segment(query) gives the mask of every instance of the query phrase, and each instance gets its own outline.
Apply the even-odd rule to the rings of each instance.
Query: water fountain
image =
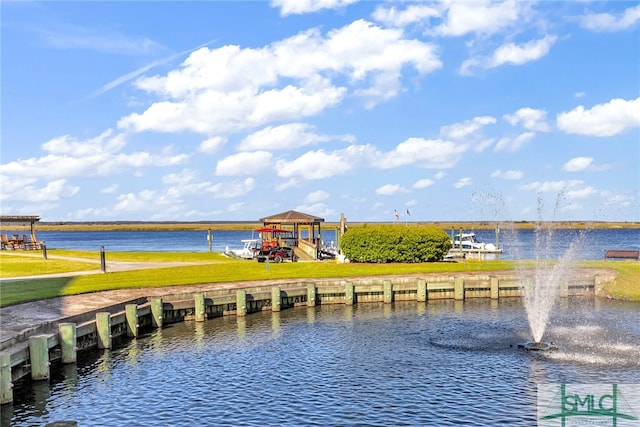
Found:
[[[579,251],[582,239],[582,231],[576,238],[570,242],[568,247],[559,259],[553,260],[551,256],[551,248],[559,243],[554,241],[554,231],[552,225],[543,226],[538,222],[535,231],[535,262],[533,274],[527,273],[531,271],[520,265],[517,270],[523,285],[523,301],[532,337],[532,341],[517,345],[518,347],[528,351],[546,351],[557,350],[557,346],[552,343],[542,341],[550,316],[551,310],[558,299],[563,285],[567,280]]]

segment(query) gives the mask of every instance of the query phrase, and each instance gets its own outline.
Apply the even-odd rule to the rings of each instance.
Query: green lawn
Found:
[[[414,274],[511,270],[515,268],[515,261],[465,261],[453,263],[389,264],[337,264],[333,262],[308,262],[269,264],[268,269],[266,264],[253,261],[231,259],[216,253],[168,253],[148,252],[123,253],[113,252],[107,254],[107,261],[154,262],[198,262],[198,265],[149,269],[61,278],[13,281],[0,284],[0,306],[60,296],[116,289],[135,288],[277,279],[295,279],[368,276],[400,274]],[[49,252],[50,258],[0,255],[0,277],[5,278],[27,275],[99,269],[99,255],[95,252],[56,250]],[[584,267],[617,269],[618,273],[616,280],[605,287],[606,294],[616,298],[640,301],[640,262],[626,261],[583,261],[579,264]],[[94,262],[67,261],[51,258],[55,256],[85,258]],[[533,268],[532,261],[525,264]]]

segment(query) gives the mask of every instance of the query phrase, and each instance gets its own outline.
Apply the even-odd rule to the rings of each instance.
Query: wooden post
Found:
[[[309,283],[307,286],[307,307],[312,307],[316,306],[317,291],[315,283]]]
[[[111,329],[111,314],[108,312],[97,312],[96,315],[97,346],[98,349],[110,349],[112,344]]]
[[[390,280],[386,280],[383,283],[384,304],[388,304],[393,302],[393,295],[392,284]]]
[[[48,335],[35,335],[30,337],[29,338],[29,351],[31,367],[31,376],[33,380],[48,380],[50,376],[49,348],[48,347]]]
[[[158,328],[162,328],[163,322],[163,303],[162,298],[151,298],[152,325],[154,327]]]
[[[104,274],[106,271],[106,264],[105,251],[104,246],[101,246],[100,251],[101,270]]]
[[[76,323],[59,323],[59,339],[61,351],[61,362],[64,364],[73,363],[77,361],[76,332]]]
[[[239,316],[246,316],[247,312],[247,299],[246,290],[242,289],[238,290],[237,289],[236,298],[236,315]]]
[[[125,304],[125,310],[127,329],[127,337],[138,337],[138,329],[139,325],[138,320],[138,308],[137,304]]]
[[[493,299],[498,299],[499,297],[499,281],[498,277],[490,277],[490,298]]]
[[[460,277],[454,279],[454,299],[457,300],[464,300],[465,295],[464,290],[464,278]]]
[[[602,278],[600,275],[595,275],[594,278],[594,291],[595,295],[598,295],[600,291],[603,287]]]
[[[348,305],[353,305],[355,301],[354,283],[350,282],[346,282],[345,285],[345,304]]]
[[[13,393],[12,372],[10,358],[10,353],[0,353],[0,404],[4,404],[9,403],[13,401]]]
[[[418,279],[417,284],[417,302],[426,302],[427,300],[427,284],[425,279]]]
[[[205,303],[204,294],[198,293],[199,294],[195,294],[194,298],[195,310],[195,321],[197,322],[201,322],[205,321]]]
[[[276,312],[280,311],[281,307],[281,290],[279,286],[273,286],[271,289],[271,300],[272,312]]]
[[[565,281],[563,281],[561,285],[560,296],[564,298],[568,297],[568,283],[565,279]]]

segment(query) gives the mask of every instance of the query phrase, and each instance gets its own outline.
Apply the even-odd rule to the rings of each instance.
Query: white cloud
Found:
[[[520,124],[526,129],[533,131],[547,132],[551,130],[550,126],[546,121],[546,116],[547,112],[543,110],[528,108],[522,108],[511,114],[506,114],[502,117],[513,126]]]
[[[514,137],[516,138],[506,137],[500,139],[494,148],[494,151],[507,151],[514,152],[520,149],[525,143],[529,141],[535,136],[535,132],[526,132]]]
[[[583,182],[579,180],[574,180],[564,181],[550,181],[540,182],[538,181],[523,185],[520,188],[524,190],[538,191],[544,193],[548,192],[559,193],[567,190],[572,189],[583,184]]]
[[[412,187],[416,189],[420,189],[425,188],[431,186],[436,182],[430,179],[420,179],[413,184]]]
[[[376,189],[376,193],[379,195],[390,196],[399,193],[405,192],[406,190],[401,186],[397,184],[386,184]]]
[[[434,140],[428,140],[421,138],[410,138],[405,141],[397,145],[394,150],[384,153],[380,153],[373,166],[383,169],[388,169],[416,163],[419,166],[427,168],[440,169],[444,169],[452,167],[458,162],[462,155],[467,149],[467,145],[458,145],[450,141]]]
[[[126,142],[124,135],[120,134],[113,135],[110,129],[97,137],[81,140],[67,135],[51,139],[42,145],[42,149],[49,154],[42,157],[35,157],[23,159],[0,165],[0,174],[3,178],[3,194],[12,199],[22,199],[23,188],[6,184],[23,182],[22,187],[29,185],[36,186],[38,181],[57,182],[73,178],[104,177],[113,176],[127,171],[140,172],[140,168],[151,167],[160,167],[178,165],[187,161],[190,156],[183,154],[174,154],[170,148],[163,149],[158,153],[141,152],[123,153]],[[78,188],[69,185],[64,188]],[[76,193],[68,191],[64,194]]]
[[[357,20],[344,27],[332,30],[324,38],[318,29],[311,29],[261,48],[241,48],[237,46],[225,46],[215,49],[202,48],[195,51],[177,68],[166,75],[141,78],[136,81],[137,87],[162,98],[141,113],[134,113],[120,119],[119,128],[136,131],[152,130],[166,132],[188,130],[200,133],[221,135],[264,125],[274,121],[294,120],[315,115],[340,103],[349,94],[365,96],[369,106],[396,95],[401,88],[400,82],[404,70],[410,67],[423,75],[442,66],[434,45],[413,39],[406,39],[401,30],[381,28],[363,20]]]
[[[476,33],[480,35],[489,35],[501,32],[505,29],[516,25],[527,17],[529,9],[529,5],[525,2],[521,2],[516,0],[509,0],[501,2],[493,2],[489,0],[481,0],[479,1],[464,1],[445,3],[449,5],[448,11],[446,11],[445,20],[442,24],[433,28],[433,33],[446,36],[462,36],[469,33]]]
[[[570,111],[561,113],[557,115],[557,124],[558,128],[567,133],[601,137],[613,136],[634,128],[640,127],[640,97],[633,100],[613,99],[606,103],[596,105],[587,110],[581,105]]]
[[[308,194],[305,198],[305,202],[308,203],[316,203],[320,202],[329,198],[329,193],[323,190],[318,190]]]
[[[315,12],[325,9],[338,9],[343,8],[350,4],[358,2],[360,0],[271,0],[271,6],[273,7],[280,8],[280,16],[297,15]]]
[[[564,194],[566,198],[571,200],[578,199],[584,199],[598,194],[597,190],[590,186],[581,189],[575,190],[570,190],[565,192]]]
[[[101,189],[100,192],[100,193],[105,194],[109,194],[114,193],[118,190],[119,186],[119,184],[112,184],[108,186]]]
[[[489,116],[480,116],[460,123],[444,126],[440,130],[440,135],[445,138],[458,139],[462,139],[477,132],[487,125],[494,124],[496,123],[496,118]]]
[[[607,164],[599,165],[593,164],[593,158],[589,157],[578,157],[568,160],[563,166],[563,170],[570,172],[591,171],[589,172],[597,171],[601,171],[605,170],[610,169],[611,166]]]
[[[380,22],[388,26],[401,27],[428,19],[434,17],[441,17],[441,11],[431,5],[413,4],[402,10],[398,9],[395,7],[388,7],[378,6],[373,13],[372,17],[375,21]]]
[[[489,56],[474,56],[462,62],[459,71],[461,75],[472,75],[476,68],[485,69],[495,68],[504,65],[520,65],[537,60],[547,55],[553,45],[557,41],[557,36],[547,36],[538,40],[532,40],[524,44],[508,43],[499,47]]]
[[[219,148],[226,142],[226,138],[218,136],[214,136],[207,139],[200,143],[198,147],[198,151],[207,154],[212,154],[218,151]]]
[[[488,68],[492,68],[507,64],[519,65],[536,60],[548,54],[557,37],[553,36],[545,36],[543,39],[533,40],[523,44],[509,43],[498,48],[486,64]]]
[[[503,171],[499,169],[493,172],[492,171],[491,177],[503,179],[508,180],[518,180],[522,178],[523,176],[523,172],[519,170],[511,170]]]
[[[276,168],[278,176],[285,178],[297,177],[308,180],[313,180],[327,178],[333,176],[343,174],[352,169],[352,164],[344,156],[344,152],[334,152],[329,154],[322,150],[310,151],[291,161],[282,160],[278,160],[276,164]]]
[[[265,151],[257,151],[255,152],[243,152],[231,155],[219,161],[216,166],[215,174],[219,176],[246,175],[251,175],[260,173],[272,167],[272,153]]]
[[[468,186],[472,184],[472,178],[468,177],[464,177],[455,182],[453,185],[454,188],[459,189]]]
[[[619,16],[608,13],[601,13],[587,14],[581,17],[580,23],[583,28],[594,31],[610,32],[624,30],[630,28],[640,21],[640,5],[636,5],[636,6],[628,8]]]
[[[308,124],[302,123],[291,123],[277,126],[270,126],[249,135],[242,140],[237,149],[243,151],[266,150],[276,150],[298,148],[304,146],[316,144],[333,140],[353,141],[355,138],[349,135],[333,136],[329,135],[323,135],[313,132],[314,127]]]
[[[593,162],[593,158],[589,157],[577,157],[571,159],[563,165],[563,170],[570,172],[574,172],[583,171],[587,169],[591,166]]]

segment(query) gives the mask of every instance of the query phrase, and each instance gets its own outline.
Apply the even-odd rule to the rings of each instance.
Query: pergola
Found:
[[[30,225],[30,234],[31,240],[30,242],[24,241],[20,241],[20,245],[23,245],[24,249],[33,247],[35,249],[39,244],[36,239],[35,227],[35,223],[40,221],[40,216],[0,216],[0,229],[5,229],[9,224],[14,225]]]
[[[35,223],[40,221],[40,216],[0,216],[0,228],[4,228],[6,224],[18,224],[22,225],[26,224],[30,224],[30,233],[33,240],[35,241]]]
[[[322,244],[321,235],[321,223],[326,221],[322,218],[292,210],[284,212],[266,217],[260,219],[264,227],[271,227],[284,228],[288,226],[293,228],[293,232],[297,246],[300,250],[313,259],[317,259],[318,255],[318,251]],[[303,231],[307,231],[306,236],[303,236]]]

